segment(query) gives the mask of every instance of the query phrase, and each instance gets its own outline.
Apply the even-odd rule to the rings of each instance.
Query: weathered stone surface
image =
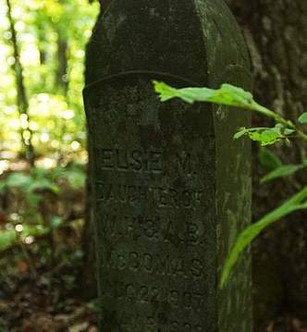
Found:
[[[247,52],[235,22],[223,1],[114,0],[96,25],[92,39],[88,47],[86,80],[88,84],[84,93],[93,160],[93,174],[92,179],[95,195],[99,283],[102,312],[101,319],[101,331],[116,332],[179,332],[252,331],[251,321],[249,256],[243,257],[234,272],[227,288],[221,292],[216,287],[222,264],[237,233],[248,222],[250,215],[249,145],[247,141],[234,142],[231,137],[238,127],[248,125],[249,117],[246,113],[206,104],[187,105],[179,101],[160,103],[153,91],[151,79],[159,79],[179,87],[204,84],[214,87],[225,81],[249,88],[249,64]]]

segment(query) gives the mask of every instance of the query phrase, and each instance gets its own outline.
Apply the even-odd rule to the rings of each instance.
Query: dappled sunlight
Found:
[[[97,332],[95,309],[87,309],[87,303],[83,302],[77,290],[77,285],[83,258],[82,245],[84,218],[84,195],[87,159],[85,118],[82,101],[85,47],[98,12],[98,3],[91,4],[86,0],[30,0],[24,1],[10,0],[0,5],[0,33],[3,37],[0,41],[0,128],[0,331],[25,331],[27,323],[31,331],[36,330],[37,311],[42,313],[38,319],[39,329],[46,328],[48,319],[67,329],[81,323]],[[29,313],[25,313],[24,302],[29,309]],[[38,305],[37,299],[46,305]],[[7,3],[12,8],[9,14]],[[51,317],[50,308],[53,312]]]

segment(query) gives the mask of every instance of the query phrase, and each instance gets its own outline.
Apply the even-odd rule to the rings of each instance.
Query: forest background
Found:
[[[90,220],[85,200],[87,153],[86,148],[86,126],[82,98],[85,46],[91,35],[92,28],[99,12],[99,3],[86,0],[0,0],[0,76],[0,254],[0,332],[11,331],[97,331],[96,318],[95,281],[93,267],[93,239],[86,221]],[[307,4],[305,0],[229,0],[247,41],[252,57],[255,96],[257,100],[291,119],[304,111],[306,96],[306,69]],[[266,231],[254,246],[255,321],[260,331],[307,331],[303,321],[307,311],[307,243],[306,238],[307,230],[303,223],[304,216],[297,214]],[[253,150],[254,167],[253,171],[254,199],[253,220],[257,219],[284,200],[302,182],[306,181],[306,174],[300,174],[263,186],[259,179],[271,169],[255,144]],[[273,153],[285,163],[295,162],[307,151],[294,143],[289,147],[275,148]],[[264,125],[264,120],[255,117],[254,126]]]
[[[99,2],[91,4],[85,0],[27,0],[0,0],[0,74],[1,78],[0,95],[0,232],[0,331],[54,331],[95,331],[95,302],[83,301],[77,285],[80,281],[83,261],[84,197],[87,157],[85,116],[82,99],[85,47],[99,11]],[[88,299],[88,293],[83,296]]]

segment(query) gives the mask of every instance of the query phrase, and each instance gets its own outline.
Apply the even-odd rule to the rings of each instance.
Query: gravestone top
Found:
[[[101,312],[101,331],[120,332],[154,332],[251,331],[249,257],[244,257],[234,272],[228,288],[222,291],[216,289],[221,266],[236,234],[249,221],[250,207],[249,146],[246,142],[232,142],[232,135],[236,128],[249,125],[248,113],[229,113],[228,109],[205,104],[188,105],[176,100],[161,104],[154,93],[151,80],[158,79],[179,87],[203,84],[213,87],[227,81],[247,88],[250,84],[248,54],[238,27],[223,1],[189,0],[182,2],[170,0],[113,0],[96,25],[87,50],[86,87],[84,91],[84,98],[89,130],[90,156],[93,165],[91,178],[94,191]]]
[[[225,71],[230,66],[235,66],[249,76],[249,55],[237,23],[223,0],[188,0],[184,1],[168,0],[136,0],[132,1],[120,0],[113,0],[96,24],[87,52],[86,75],[86,84],[97,81],[111,75],[134,71],[150,71],[175,75],[191,81],[201,85],[208,85],[210,76],[216,85]]]

